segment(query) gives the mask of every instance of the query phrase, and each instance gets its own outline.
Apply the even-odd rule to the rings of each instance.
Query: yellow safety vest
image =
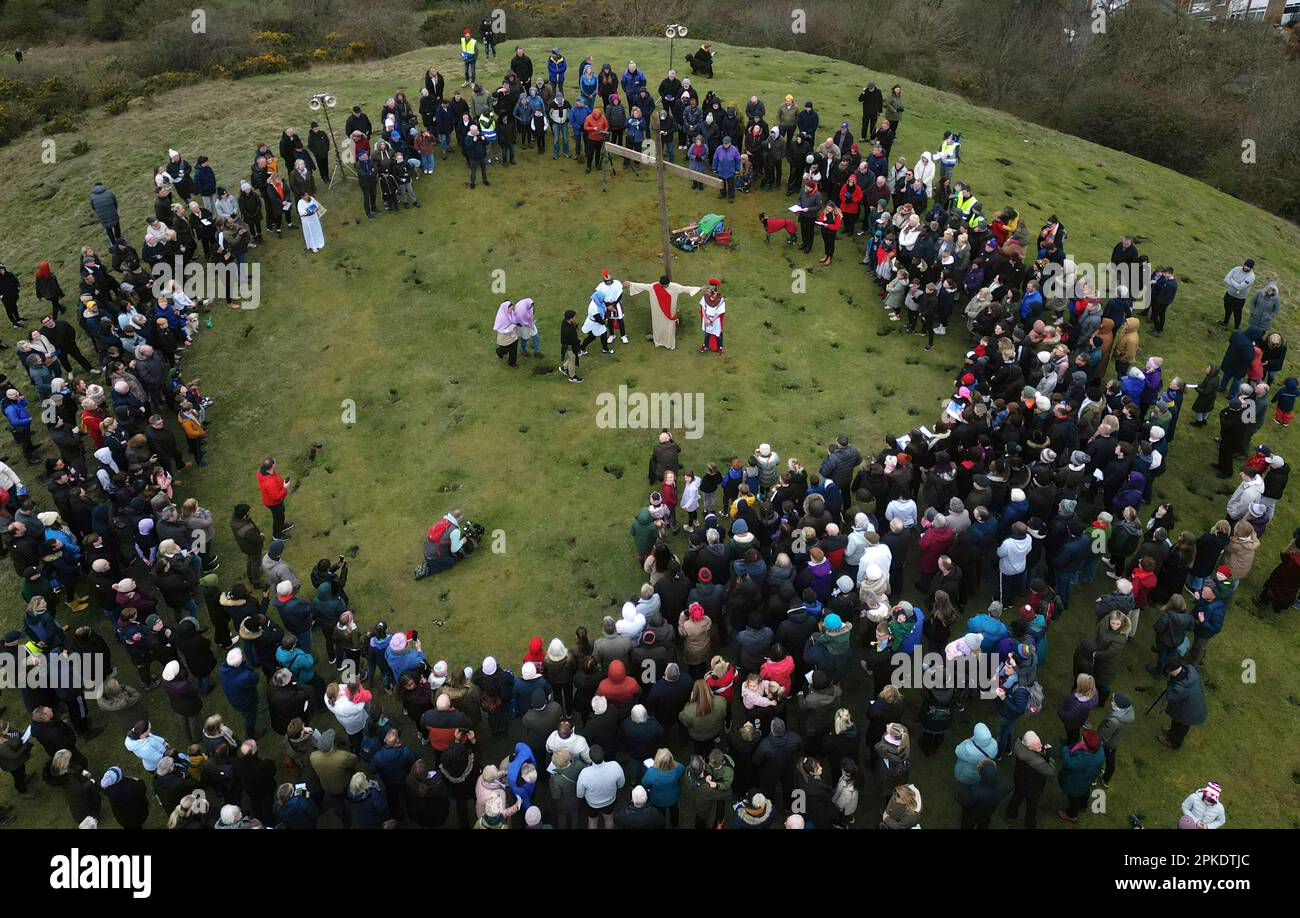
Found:
[[[461,44],[461,49],[463,54],[468,54],[472,55],[476,54],[476,47],[477,43],[476,39],[472,37],[462,37]]]
[[[974,195],[968,195],[964,198],[959,194],[957,200],[957,207],[964,215],[969,216],[977,200]]]
[[[954,157],[956,153],[957,144],[950,140],[942,143],[941,154],[946,159]]]

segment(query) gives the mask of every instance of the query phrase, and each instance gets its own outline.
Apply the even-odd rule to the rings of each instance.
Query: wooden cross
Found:
[[[621,155],[645,164],[652,164],[656,166],[662,242],[663,273],[671,282],[672,274],[671,249],[671,238],[666,198],[665,175],[668,171],[681,178],[701,183],[709,187],[721,189],[724,181],[712,175],[693,171],[688,168],[665,162],[663,154],[663,139],[659,129],[659,114],[657,110],[651,117],[650,126],[654,139],[655,153],[650,154],[608,142],[604,146],[604,152],[608,155]]]

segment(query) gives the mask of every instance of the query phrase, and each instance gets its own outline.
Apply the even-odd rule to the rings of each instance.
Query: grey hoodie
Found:
[[[1244,265],[1235,267],[1226,274],[1223,280],[1228,294],[1239,299],[1245,299],[1254,283],[1256,278],[1253,269],[1248,269]]]
[[[1112,749],[1116,748],[1123,737],[1135,720],[1135,712],[1132,706],[1117,708],[1112,705],[1106,716],[1100,723],[1098,730],[1099,735],[1104,745]]]

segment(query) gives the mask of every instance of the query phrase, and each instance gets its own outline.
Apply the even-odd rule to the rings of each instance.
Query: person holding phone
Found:
[[[277,470],[276,459],[267,456],[258,471],[258,483],[263,505],[270,511],[273,521],[273,539],[289,539],[288,532],[294,528],[295,523],[286,523],[284,503],[287,496],[290,479],[281,477]]]

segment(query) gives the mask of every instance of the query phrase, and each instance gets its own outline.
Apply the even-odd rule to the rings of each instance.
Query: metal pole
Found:
[[[661,227],[663,267],[665,276],[671,281],[672,275],[671,250],[669,221],[666,198],[664,156],[662,135],[659,129],[660,123],[659,112],[655,111],[650,122],[654,138],[659,207]]]
[[[330,180],[329,187],[333,189],[336,175],[340,180],[346,178],[346,176],[339,146],[336,139],[332,126],[332,122],[329,115],[327,106],[322,105],[322,110],[325,115],[327,123],[327,129],[329,133],[336,161],[336,169]]]

